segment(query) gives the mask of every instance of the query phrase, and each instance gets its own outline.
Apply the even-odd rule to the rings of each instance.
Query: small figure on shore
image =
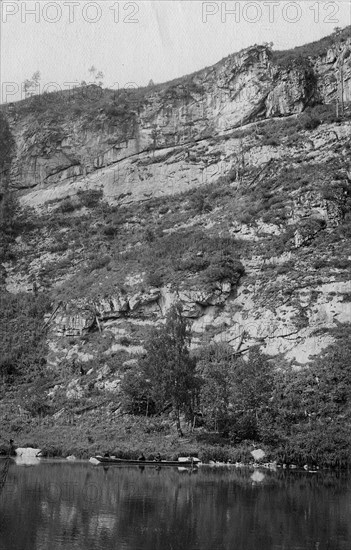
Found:
[[[12,439],[10,439],[9,442],[9,456],[15,456],[16,454],[16,452],[14,444],[14,440]]]
[[[145,461],[146,459],[142,451],[138,458],[138,461]]]
[[[161,462],[162,459],[160,453],[158,452],[155,457],[155,461],[157,462]]]

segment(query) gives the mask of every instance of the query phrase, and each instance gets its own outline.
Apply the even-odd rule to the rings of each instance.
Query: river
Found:
[[[18,466],[12,463],[0,499],[0,550],[217,550],[351,550],[351,479],[344,474],[292,472],[249,471],[245,469],[199,468],[198,472],[180,472],[176,469],[163,469],[131,467],[111,467],[93,466],[86,462],[68,463],[64,461],[43,462],[38,466]]]

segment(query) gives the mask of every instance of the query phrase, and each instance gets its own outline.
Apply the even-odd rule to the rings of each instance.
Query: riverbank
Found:
[[[255,448],[255,444],[251,442],[245,442],[235,447],[231,446],[228,441],[216,435],[207,434],[200,430],[191,430],[183,426],[184,436],[180,437],[172,423],[164,419],[151,419],[126,415],[114,420],[101,414],[98,415],[91,413],[68,424],[58,420],[55,424],[47,417],[41,420],[33,419],[25,423],[14,432],[9,425],[1,427],[0,435],[2,443],[0,447],[0,453],[8,452],[6,441],[13,437],[16,447],[32,447],[42,449],[44,457],[65,457],[73,455],[77,458],[87,459],[91,456],[108,453],[123,458],[136,459],[142,451],[148,459],[152,459],[159,452],[163,459],[174,460],[181,456],[186,456],[190,455],[199,457],[203,462],[216,461],[248,462],[254,460],[250,453]]]
[[[121,458],[136,459],[142,451],[147,459],[152,459],[159,452],[163,459],[175,460],[180,456],[197,456],[204,464],[212,461],[222,463],[230,462],[249,465],[255,462],[251,452],[258,448],[264,449],[265,455],[261,462],[276,462],[281,465],[302,467],[308,465],[312,467],[346,469],[351,463],[351,457],[346,456],[343,449],[333,449],[332,455],[322,454],[316,447],[302,448],[289,442],[285,445],[270,446],[254,441],[243,441],[239,444],[235,444],[217,434],[205,432],[202,428],[192,429],[184,423],[183,428],[184,436],[180,437],[173,422],[167,417],[149,418],[120,414],[111,414],[108,410],[90,411],[77,417],[53,417],[17,419],[11,422],[3,422],[0,428],[0,453],[5,454],[8,449],[7,443],[10,438],[14,439],[16,447],[26,447],[41,448],[45,457],[63,457],[74,456],[78,459],[86,459],[97,454],[107,453]]]

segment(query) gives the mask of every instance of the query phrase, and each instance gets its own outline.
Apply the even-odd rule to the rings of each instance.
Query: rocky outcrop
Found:
[[[255,46],[229,56],[211,68],[200,71],[191,77],[166,84],[129,97],[129,103],[112,116],[102,108],[98,109],[100,94],[113,104],[113,94],[98,89],[93,101],[87,102],[86,111],[95,113],[93,121],[73,107],[86,103],[85,90],[75,91],[72,97],[64,97],[66,110],[61,123],[50,123],[49,108],[45,118],[45,102],[41,107],[40,121],[36,117],[35,108],[17,111],[15,106],[6,109],[17,147],[12,166],[12,186],[23,191],[23,201],[28,204],[38,205],[74,194],[80,189],[101,188],[108,201],[138,200],[161,195],[180,192],[216,179],[219,174],[224,175],[240,161],[240,142],[226,143],[227,133],[250,122],[300,113],[307,106],[319,101],[334,102],[336,86],[334,79],[337,61],[350,45],[347,41],[340,50],[332,49],[326,56],[285,67],[273,62],[269,46]],[[351,88],[350,58],[345,54],[342,60],[345,102]],[[214,147],[212,136],[224,137],[222,142]]]
[[[57,306],[54,315],[46,317],[52,329],[57,336],[77,336],[86,334],[90,331],[106,325],[110,327],[113,320],[128,319],[146,319],[157,322],[160,317],[164,316],[172,305],[178,301],[182,304],[185,316],[190,319],[201,317],[205,309],[211,306],[222,307],[232,292],[232,285],[228,282],[218,282],[213,289],[198,289],[190,288],[173,292],[170,287],[158,288],[152,288],[147,292],[140,292],[133,294],[119,293],[112,296],[99,299],[72,302]]]
[[[314,71],[318,78],[317,83],[318,92],[322,101],[326,103],[336,102],[337,98],[341,104],[341,99],[346,103],[351,101],[351,66],[350,61],[351,43],[350,38],[343,42],[337,42],[329,48],[326,54],[322,55],[314,60],[313,65]],[[341,87],[342,89],[342,98],[341,97]]]
[[[308,64],[305,66],[293,66],[289,69],[282,70],[276,69],[275,72],[276,84],[273,89],[268,95],[265,103],[266,109],[265,113],[267,117],[282,116],[302,112],[306,106],[314,103],[318,97],[316,86],[316,77],[311,66]]]
[[[231,294],[232,286],[230,282],[217,282],[214,289],[208,290],[204,289],[198,290],[190,289],[177,292],[176,297],[181,303],[183,307],[184,315],[189,318],[198,318],[202,316],[204,311],[211,306],[217,306],[222,307],[230,295]]]
[[[64,306],[57,310],[54,316],[50,318],[50,322],[53,327],[56,334],[60,336],[73,336],[82,335],[92,329],[96,321],[96,316],[94,310],[85,309],[83,305],[74,307]]]
[[[123,335],[122,344],[112,343],[111,352],[131,348],[128,340],[135,322],[139,325],[142,319],[147,319],[148,325],[156,325],[163,322],[164,316],[172,305],[181,301],[185,315],[190,320],[193,336],[193,347],[203,344],[209,337],[216,342],[227,342],[235,348],[242,346],[246,348],[255,345],[260,344],[264,352],[273,356],[280,355],[296,364],[305,364],[313,356],[318,354],[334,340],[326,330],[351,321],[351,281],[323,284],[319,287],[298,289],[288,303],[281,303],[280,296],[276,296],[275,304],[261,303],[256,298],[263,290],[262,284],[257,279],[257,285],[239,287],[238,292],[233,294],[230,283],[219,284],[215,290],[206,292],[202,289],[194,289],[172,292],[170,288],[154,289],[148,294],[138,294],[124,297],[124,308],[118,312],[111,307],[111,303],[120,304],[120,297],[116,296],[108,300],[95,301],[95,312],[103,334],[111,333]],[[64,316],[60,310],[52,321],[52,334],[60,337],[64,335],[78,336],[90,330],[98,330],[91,320],[90,327],[86,321],[86,310],[76,307],[76,313],[70,317]],[[132,347],[129,353],[135,349],[136,354],[142,353],[142,348]],[[150,304],[154,305],[152,311],[148,309]],[[256,267],[252,263],[251,270]]]

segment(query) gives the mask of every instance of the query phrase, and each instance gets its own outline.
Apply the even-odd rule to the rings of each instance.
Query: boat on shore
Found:
[[[170,460],[163,460],[159,461],[153,460],[138,460],[118,458],[113,456],[109,457],[101,456],[98,455],[89,459],[90,463],[96,465],[100,464],[105,465],[122,465],[163,467],[167,466],[178,467],[197,467],[200,462],[198,458],[188,457],[184,459],[174,461]]]

